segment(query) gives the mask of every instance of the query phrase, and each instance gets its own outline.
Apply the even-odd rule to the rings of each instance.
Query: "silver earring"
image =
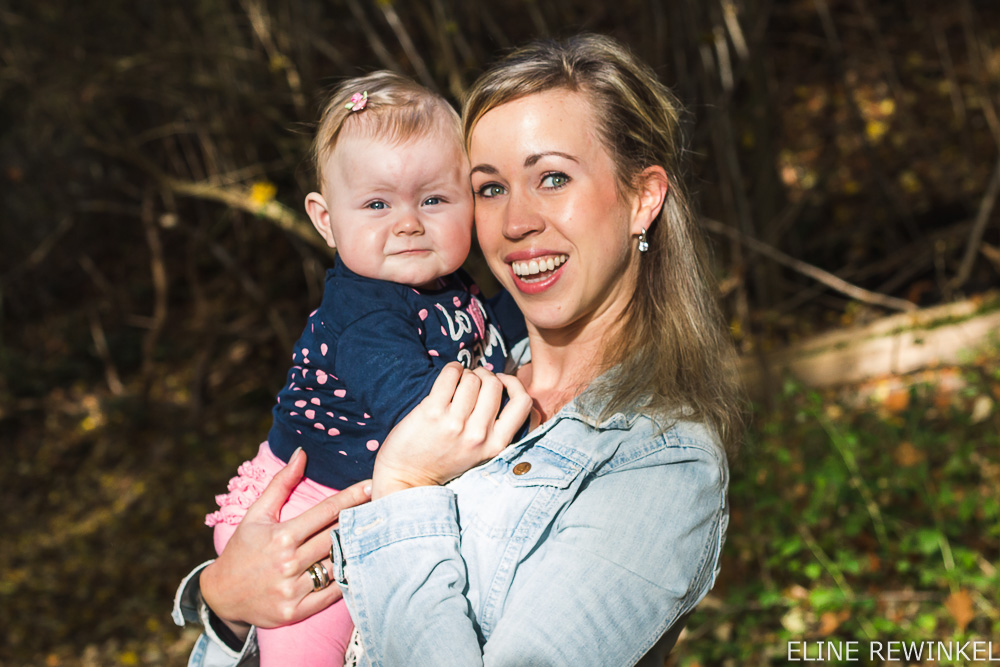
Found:
[[[646,236],[646,229],[642,228],[638,238],[638,248],[639,252],[643,253],[649,250],[649,245]]]

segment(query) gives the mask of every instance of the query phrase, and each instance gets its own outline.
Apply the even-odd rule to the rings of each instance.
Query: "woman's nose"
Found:
[[[511,193],[504,211],[503,230],[505,237],[512,239],[518,239],[543,230],[544,224],[543,217],[537,209],[536,202],[532,202],[530,198]]]
[[[422,235],[424,232],[424,228],[417,216],[410,214],[404,214],[397,219],[393,226],[393,233],[397,235]]]

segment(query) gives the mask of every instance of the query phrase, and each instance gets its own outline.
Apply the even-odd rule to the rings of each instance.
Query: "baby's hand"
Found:
[[[373,478],[372,498],[376,499],[395,491],[418,486],[440,485],[495,456],[507,446],[527,417],[531,407],[531,400],[521,383],[512,376],[502,374],[496,375],[482,368],[470,371],[453,361],[444,368],[435,382],[429,395],[391,431],[383,443],[376,460]],[[505,388],[509,399],[501,411],[501,403]]]

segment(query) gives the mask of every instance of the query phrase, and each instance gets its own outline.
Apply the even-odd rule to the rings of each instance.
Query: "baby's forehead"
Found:
[[[426,123],[416,127],[406,127],[396,123],[386,122],[386,118],[379,118],[372,114],[362,119],[363,113],[353,122],[344,124],[335,142],[320,154],[317,166],[321,174],[331,167],[334,161],[351,160],[355,151],[376,148],[382,151],[391,151],[417,148],[439,154],[445,154],[459,162],[467,162],[466,147],[459,127],[451,122],[449,118],[442,113],[438,122]]]
[[[324,172],[332,181],[324,179],[324,186],[338,183],[350,187],[368,188],[377,183],[380,188],[419,191],[428,187],[437,187],[469,189],[469,163],[461,141],[451,141],[448,136],[432,131],[401,139],[394,139],[357,133],[342,137],[324,165]]]

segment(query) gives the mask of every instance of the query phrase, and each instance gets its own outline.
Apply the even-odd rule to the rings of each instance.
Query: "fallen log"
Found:
[[[794,344],[780,350],[741,360],[740,372],[749,393],[754,398],[764,397],[773,391],[779,379],[789,376],[809,387],[824,388],[858,384],[877,377],[906,374],[929,368],[962,363],[969,353],[987,344],[1000,333],[1000,293],[990,293],[972,299],[886,317],[862,327],[829,332]]]

